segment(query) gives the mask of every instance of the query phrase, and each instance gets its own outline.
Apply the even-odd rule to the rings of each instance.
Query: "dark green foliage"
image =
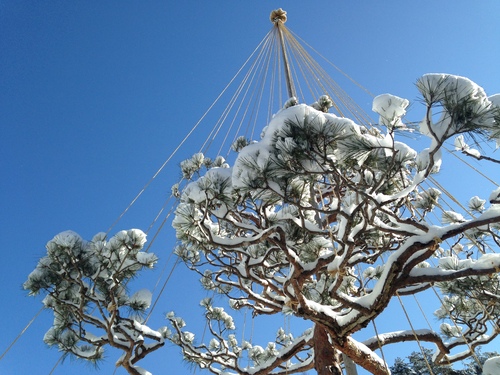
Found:
[[[390,368],[392,375],[476,375],[482,375],[482,366],[488,358],[498,355],[496,352],[483,352],[479,349],[476,350],[475,355],[462,363],[462,368],[453,367],[449,366],[437,365],[432,362],[432,350],[423,347],[423,352],[413,352],[404,360],[398,357]]]

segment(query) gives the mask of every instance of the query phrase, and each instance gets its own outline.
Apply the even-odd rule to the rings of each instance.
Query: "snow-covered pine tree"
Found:
[[[44,341],[50,346],[57,346],[64,355],[71,355],[94,363],[103,357],[104,348],[107,344],[124,352],[117,362],[117,366],[123,366],[131,375],[142,375],[148,373],[135,364],[142,358],[163,346],[167,332],[167,328],[156,331],[143,324],[141,316],[151,305],[151,291],[141,290],[129,296],[126,286],[129,280],[137,275],[143,268],[152,268],[158,259],[154,254],[141,251],[146,241],[146,236],[141,230],[133,229],[126,231],[121,231],[108,240],[105,233],[99,233],[90,241],[85,241],[76,233],[68,231],[59,234],[46,244],[47,255],[40,260],[24,285],[31,295],[45,294],[43,305],[54,312],[54,323],[44,336]]]
[[[339,373],[343,354],[373,374],[389,374],[388,366],[374,351],[381,346],[415,339],[436,344],[436,364],[447,364],[470,356],[476,346],[490,342],[500,333],[499,270],[500,188],[493,191],[488,199],[472,198],[469,205],[473,213],[465,217],[458,212],[446,211],[440,226],[427,223],[425,215],[436,208],[441,192],[424,183],[441,168],[443,143],[458,136],[457,147],[475,157],[462,138],[500,141],[500,95],[487,97],[483,89],[466,78],[442,74],[428,74],[419,79],[417,85],[427,108],[419,131],[430,139],[429,147],[418,152],[396,138],[398,131],[407,128],[403,120],[409,101],[389,94],[375,98],[373,108],[380,116],[381,128],[359,125],[348,119],[329,114],[321,106],[291,105],[277,113],[263,132],[261,140],[236,149],[240,151],[232,168],[222,162],[216,168],[188,173],[197,177],[180,190],[180,199],[173,224],[179,241],[177,253],[189,268],[200,275],[203,287],[227,297],[233,309],[249,309],[256,315],[289,314],[311,322],[311,327],[295,338],[277,326],[276,341],[263,346],[237,341],[232,317],[222,307],[215,307],[211,298],[202,301],[211,338],[207,344],[197,341],[194,334],[183,329],[184,321],[173,313],[168,315],[174,333],[168,338],[181,347],[185,358],[216,374],[290,374],[316,369],[319,374]],[[441,292],[443,302],[436,314],[443,322],[440,333],[430,329],[384,333],[363,342],[355,341],[353,334],[363,329],[383,312],[393,297],[422,293],[432,287]],[[199,153],[190,165],[202,165]],[[468,253],[459,250],[468,245]]]
[[[394,365],[390,367],[391,371],[391,375],[430,375],[432,370],[432,375],[482,375],[485,362],[491,358],[498,357],[498,353],[494,352],[482,352],[480,348],[477,349],[473,357],[469,357],[463,365],[461,369],[454,369],[449,365],[437,365],[432,362],[432,356],[433,354],[431,350],[423,348],[422,352],[414,352],[406,357],[406,361],[400,358],[396,358]]]

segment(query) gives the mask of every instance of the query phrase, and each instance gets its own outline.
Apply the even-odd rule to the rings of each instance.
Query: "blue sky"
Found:
[[[389,92],[409,99],[414,104],[408,115],[410,120],[420,121],[414,81],[424,73],[443,72],[466,76],[478,83],[491,95],[500,91],[500,22],[500,3],[495,0],[473,2],[464,0],[403,2],[399,1],[315,2],[293,1],[238,2],[232,1],[72,1],[37,2],[0,0],[0,122],[2,130],[0,198],[1,234],[4,250],[1,264],[0,352],[4,351],[41,307],[41,299],[28,298],[21,286],[44,252],[45,243],[62,230],[72,229],[89,240],[95,233],[107,230],[205,111],[272,26],[268,18],[271,10],[282,7],[288,12],[287,26],[344,71],[375,94]],[[0,362],[0,374],[49,374],[59,358],[57,351],[46,348],[41,339],[52,321],[51,313],[44,312]],[[197,151],[204,140],[206,128],[202,128],[166,169],[148,195],[121,220],[114,231],[135,227],[146,229],[170,191],[170,186],[180,174],[177,168],[179,161]],[[190,327],[203,326],[197,305],[203,294],[196,277],[181,266],[174,273],[156,310],[154,325],[163,325],[161,314],[171,310],[184,311]],[[143,366],[155,374],[192,373],[175,348],[168,346]],[[66,362],[55,369],[54,374],[112,374],[116,355],[111,353],[98,371],[80,363]],[[174,245],[173,232],[169,226],[158,238],[153,249],[161,258],[158,269],[162,269]],[[484,182],[468,182],[455,170],[447,170],[451,185],[482,188]],[[157,271],[130,288],[152,287],[160,277]],[[370,111],[371,98],[361,98],[359,104]],[[405,351],[393,355],[406,356]]]

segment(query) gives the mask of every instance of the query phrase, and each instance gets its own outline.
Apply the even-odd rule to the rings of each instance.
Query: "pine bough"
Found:
[[[448,210],[443,212],[440,225],[431,225],[425,217],[438,206],[441,192],[438,188],[426,188],[425,182],[440,170],[445,142],[454,139],[457,150],[480,160],[479,152],[473,152],[463,139],[500,142],[500,95],[488,98],[481,88],[466,78],[442,74],[428,74],[416,82],[427,110],[418,130],[430,139],[430,146],[419,152],[395,138],[399,133],[412,130],[403,121],[409,101],[386,93],[374,99],[373,110],[380,115],[379,127],[364,126],[320,110],[318,105],[292,104],[274,116],[258,142],[248,142],[244,148],[240,138],[235,148],[239,153],[232,167],[220,165],[191,173],[192,181],[176,191],[182,191],[173,224],[180,243],[177,253],[191,269],[199,274],[204,287],[226,296],[234,309],[250,308],[256,315],[289,314],[312,322],[314,326],[295,339],[279,330],[276,341],[265,348],[246,342],[238,343],[226,322],[229,318],[212,315],[213,305],[205,303],[207,322],[213,337],[209,344],[196,344],[192,332],[187,338],[179,317],[168,315],[175,333],[174,342],[181,347],[186,358],[216,374],[292,374],[315,368],[319,374],[339,372],[343,355],[374,374],[389,374],[388,366],[373,352],[381,346],[416,339],[436,344],[435,362],[447,364],[468,357],[476,346],[490,342],[500,333],[499,270],[500,189],[493,190],[489,199],[471,198],[467,215]],[[352,335],[361,330],[382,313],[394,297],[420,293],[433,287],[442,295],[442,305],[435,313],[443,322],[440,333],[430,329],[383,333],[362,343],[355,340]],[[197,154],[195,158],[199,166],[203,165],[203,155]]]

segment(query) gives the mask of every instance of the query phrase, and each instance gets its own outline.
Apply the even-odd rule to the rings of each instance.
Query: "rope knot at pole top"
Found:
[[[286,13],[282,8],[278,8],[280,9],[273,10],[270,15],[270,21],[273,23],[282,22],[280,23],[285,23],[287,19]]]

